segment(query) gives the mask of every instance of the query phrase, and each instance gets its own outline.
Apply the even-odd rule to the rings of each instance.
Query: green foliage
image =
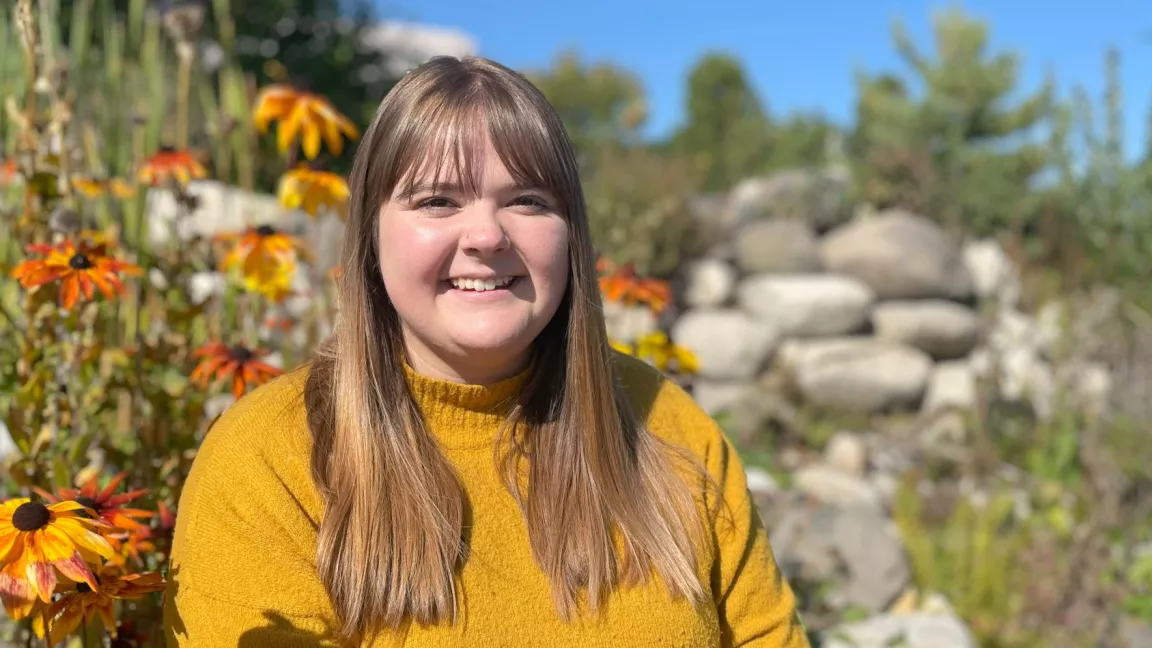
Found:
[[[603,256],[619,264],[633,262],[641,275],[668,277],[691,249],[695,239],[694,221],[688,206],[688,200],[698,188],[698,174],[690,161],[682,157],[661,155],[641,146],[625,149],[597,149],[590,165],[592,170],[585,182],[587,210],[594,243]]]
[[[648,116],[643,89],[636,76],[612,64],[583,62],[574,51],[561,52],[548,69],[525,71],[526,75],[543,93],[559,114],[575,147],[587,164],[600,148],[629,147],[639,143],[640,129]]]
[[[1051,111],[1051,89],[1049,85],[1013,104],[1009,98],[1018,92],[1019,66],[1015,53],[988,54],[988,26],[954,9],[935,16],[935,59],[927,57],[914,46],[898,22],[893,30],[898,53],[913,73],[909,79],[890,74],[860,76],[856,123],[852,144],[861,196],[878,207],[902,206],[983,236],[1017,224],[1035,209],[1030,188],[1048,160],[1041,145],[1024,141],[1034,128],[1044,124]]]

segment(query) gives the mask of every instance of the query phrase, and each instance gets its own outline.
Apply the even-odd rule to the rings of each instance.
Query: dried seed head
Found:
[[[42,528],[48,524],[51,518],[50,511],[40,502],[29,501],[17,507],[13,513],[12,520],[13,526],[20,531],[27,532],[35,531]]]
[[[205,7],[199,2],[186,2],[171,8],[164,14],[163,23],[166,30],[170,37],[179,44],[190,44],[194,42],[202,29],[204,23]]]

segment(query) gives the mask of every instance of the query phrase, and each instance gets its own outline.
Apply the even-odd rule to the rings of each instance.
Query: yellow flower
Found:
[[[0,576],[0,596],[10,617],[16,620],[28,615],[37,598],[49,604],[57,583],[56,570],[72,581],[82,582],[95,589],[96,582],[87,562],[99,562],[99,557],[109,558],[114,554],[111,545],[95,531],[107,525],[88,517],[92,513],[77,501],[67,501],[48,505],[24,497],[0,503]]]
[[[72,187],[89,198],[96,198],[104,195],[109,192],[117,198],[130,198],[136,194],[135,188],[125,180],[121,178],[114,178],[106,180],[83,176],[77,176],[72,179]]]
[[[610,342],[611,347],[617,351],[629,355],[634,355],[634,350],[630,344],[613,339],[608,342]]]
[[[359,134],[354,124],[342,114],[323,96],[299,91],[285,84],[274,84],[261,90],[255,101],[254,120],[261,133],[265,133],[271,120],[279,121],[277,136],[278,149],[282,153],[286,152],[300,134],[305,155],[309,159],[315,159],[319,153],[322,137],[332,155],[339,156],[343,149],[342,134],[354,140]]]
[[[673,371],[683,374],[693,374],[699,371],[698,360],[692,352],[678,345],[671,343],[664,331],[656,331],[640,338],[636,344],[636,357],[648,361],[662,371]]]
[[[235,267],[240,267],[246,289],[264,294],[275,300],[281,299],[288,294],[291,280],[299,256],[305,256],[305,252],[295,238],[280,232],[270,225],[263,225],[258,227],[251,227],[241,233],[217,235],[217,240],[235,241],[235,245],[221,261],[220,270],[226,272]]]
[[[53,646],[61,643],[81,625],[99,617],[110,636],[115,639],[117,635],[114,600],[138,599],[150,593],[163,591],[165,586],[163,577],[158,573],[152,572],[121,575],[115,566],[106,566],[97,577],[98,586],[94,588],[85,583],[79,583],[62,591],[60,598],[47,610],[50,621],[49,642]],[[43,617],[33,620],[33,628],[38,637],[44,638]]]
[[[349,192],[348,184],[342,176],[331,172],[309,169],[303,165],[284,174],[279,183],[278,196],[282,204],[290,209],[301,208],[313,217],[317,216],[321,208],[330,209],[342,218],[346,217]]]

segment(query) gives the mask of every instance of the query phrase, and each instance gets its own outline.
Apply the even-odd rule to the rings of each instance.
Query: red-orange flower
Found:
[[[256,99],[254,111],[254,120],[261,133],[265,133],[271,121],[278,120],[277,145],[281,153],[286,152],[296,139],[298,134],[302,137],[304,154],[309,159],[315,159],[319,153],[322,138],[331,153],[338,157],[343,149],[343,134],[352,140],[359,136],[356,126],[325,98],[315,94],[303,92],[284,84],[274,84],[261,90]]]
[[[47,617],[51,620],[48,633],[50,646],[61,643],[83,623],[100,618],[106,630],[113,639],[117,637],[117,628],[114,605],[114,600],[138,599],[150,593],[163,591],[165,587],[164,578],[158,573],[152,572],[132,574],[121,574],[116,566],[108,565],[97,575],[97,585],[94,589],[86,583],[79,583],[64,590],[48,610]],[[44,637],[43,621],[34,624],[34,629],[39,637]]]
[[[85,482],[80,489],[67,488],[59,490],[56,497],[40,488],[34,489],[38,494],[52,502],[65,501],[76,501],[95,511],[98,518],[116,529],[128,531],[144,528],[144,525],[132,518],[149,518],[153,516],[152,512],[139,509],[125,508],[121,506],[148,493],[147,489],[140,489],[116,495],[114,492],[128,473],[123,471],[112,478],[103,489],[100,489],[95,476]]]
[[[27,252],[45,255],[45,258],[24,261],[13,270],[12,275],[26,288],[33,288],[54,281],[60,280],[62,306],[66,309],[71,309],[82,294],[87,301],[93,299],[96,287],[109,299],[116,294],[122,294],[125,288],[118,275],[138,275],[142,270],[137,266],[119,261],[98,253],[99,247],[82,245],[79,249],[69,240],[56,245],[34,244],[27,246]]]
[[[660,313],[666,309],[671,299],[671,291],[666,281],[637,276],[633,264],[629,263],[614,270],[608,275],[600,278],[600,288],[607,300],[629,304],[644,303],[655,312]],[[612,267],[608,262],[601,261],[597,269],[606,270]]]
[[[232,394],[237,399],[243,396],[249,386],[257,386],[283,373],[283,371],[260,360],[271,353],[267,350],[251,349],[241,344],[229,347],[221,342],[210,342],[193,351],[193,356],[202,358],[189,378],[203,388],[207,388],[210,382],[222,380],[230,376],[232,380]]]
[[[187,184],[193,178],[201,179],[207,177],[208,173],[206,168],[194,157],[188,151],[180,150],[165,146],[152,156],[144,161],[138,172],[138,180],[142,183],[155,186],[174,178],[182,184]]]

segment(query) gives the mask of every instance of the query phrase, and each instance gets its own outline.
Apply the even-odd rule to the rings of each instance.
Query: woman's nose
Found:
[[[502,251],[509,247],[510,242],[503,225],[500,220],[497,209],[485,206],[478,206],[467,216],[464,232],[462,238],[462,246],[466,251],[476,254],[490,254]]]

